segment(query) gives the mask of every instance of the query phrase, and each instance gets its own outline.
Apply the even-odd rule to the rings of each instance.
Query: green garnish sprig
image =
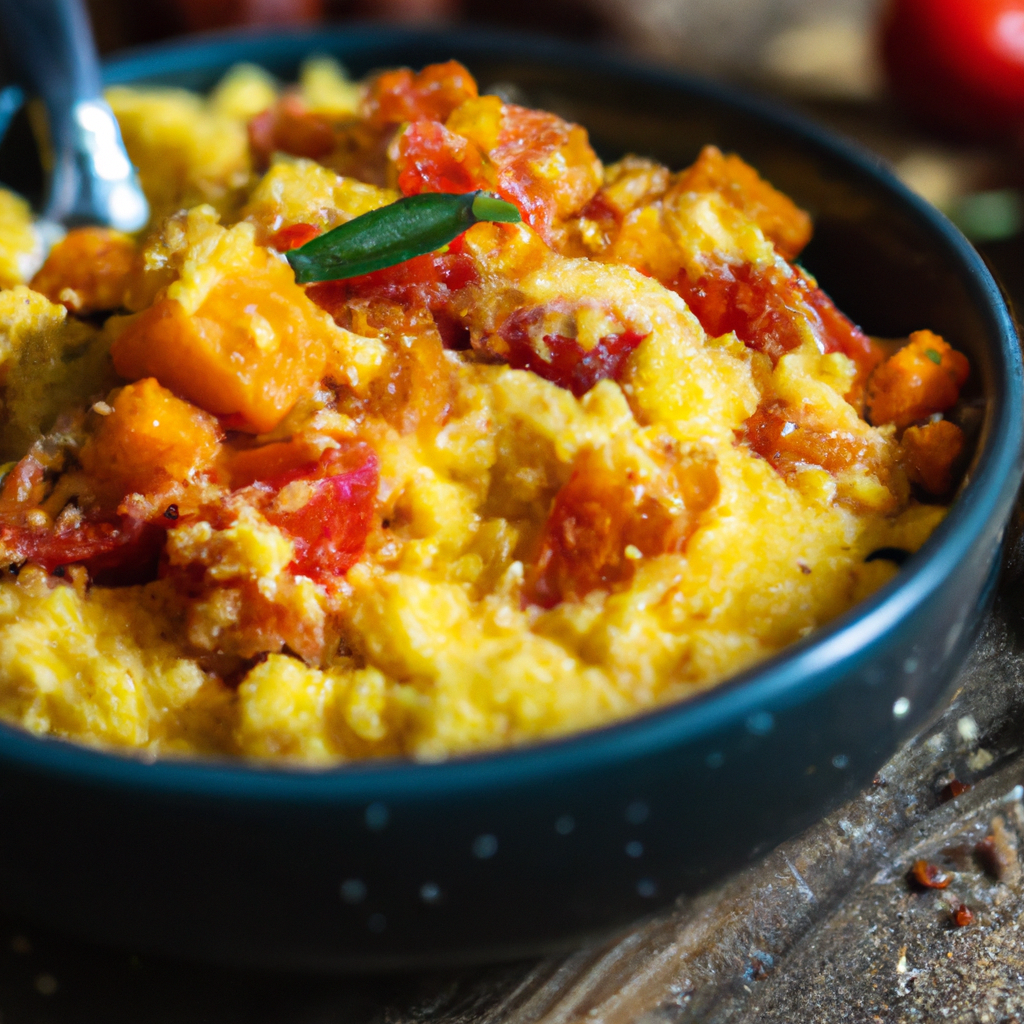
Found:
[[[404,198],[355,218],[287,253],[286,257],[295,272],[296,281],[301,284],[345,279],[396,265],[445,246],[474,224],[483,221],[518,223],[522,219],[516,206],[484,191],[460,194],[424,193]]]

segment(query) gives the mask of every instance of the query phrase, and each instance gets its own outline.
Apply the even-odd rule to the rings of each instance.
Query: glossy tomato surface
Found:
[[[882,21],[882,51],[888,78],[895,95],[912,113],[932,126],[971,138],[1024,137],[1024,0],[891,0]]]

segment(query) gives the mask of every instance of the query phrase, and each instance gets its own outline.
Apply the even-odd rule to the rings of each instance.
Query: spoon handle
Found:
[[[0,0],[0,23],[9,56],[26,88],[40,96],[46,108],[50,140],[49,185],[43,216],[69,226],[98,223],[126,231],[138,230],[148,221],[149,208],[122,141],[117,121],[103,97],[99,63],[88,18],[81,0]]]

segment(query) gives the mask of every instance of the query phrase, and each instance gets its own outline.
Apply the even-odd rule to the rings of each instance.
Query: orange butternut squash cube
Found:
[[[45,295],[53,302],[63,304],[71,312],[82,315],[100,311],[116,309],[124,305],[125,294],[136,263],[136,245],[129,236],[106,228],[86,227],[72,230],[54,246],[46,260],[31,282],[31,288]]]
[[[695,163],[681,174],[675,188],[679,192],[717,192],[732,206],[754,221],[783,257],[789,260],[794,259],[810,240],[813,228],[810,216],[785,195],[774,188],[736,154],[724,155],[716,146],[705,146]]]
[[[272,430],[324,372],[332,323],[295,282],[290,268],[265,250],[255,248],[250,265],[217,281],[191,316],[177,300],[164,297],[132,321],[113,343],[111,351],[116,371],[130,381],[151,375],[172,391],[216,416],[227,417],[232,428],[258,433]]]
[[[946,494],[954,484],[953,466],[963,451],[965,444],[964,434],[960,427],[948,420],[939,420],[919,427],[913,426],[907,428],[901,440],[908,477],[931,494],[940,495]]]
[[[960,391],[969,374],[969,364],[966,356],[950,347],[940,336],[926,330],[911,333],[908,343],[874,371],[868,382],[866,398],[870,422],[875,426],[891,423],[901,430],[938,412],[945,412],[957,403]]]
[[[97,496],[102,503],[116,504],[129,493],[151,493],[182,482],[212,464],[219,451],[220,429],[214,417],[177,397],[150,377],[126,386],[116,398],[111,413],[104,418],[96,433],[84,446],[80,455],[83,468],[96,484]]]

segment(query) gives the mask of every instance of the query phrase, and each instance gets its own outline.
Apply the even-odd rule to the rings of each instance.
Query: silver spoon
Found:
[[[99,63],[88,17],[80,0],[0,0],[0,25],[8,55],[27,93],[39,95],[46,109],[52,160],[42,217],[69,227],[94,224],[131,232],[143,227],[149,218],[149,206],[127,154],[113,112],[103,98]]]

